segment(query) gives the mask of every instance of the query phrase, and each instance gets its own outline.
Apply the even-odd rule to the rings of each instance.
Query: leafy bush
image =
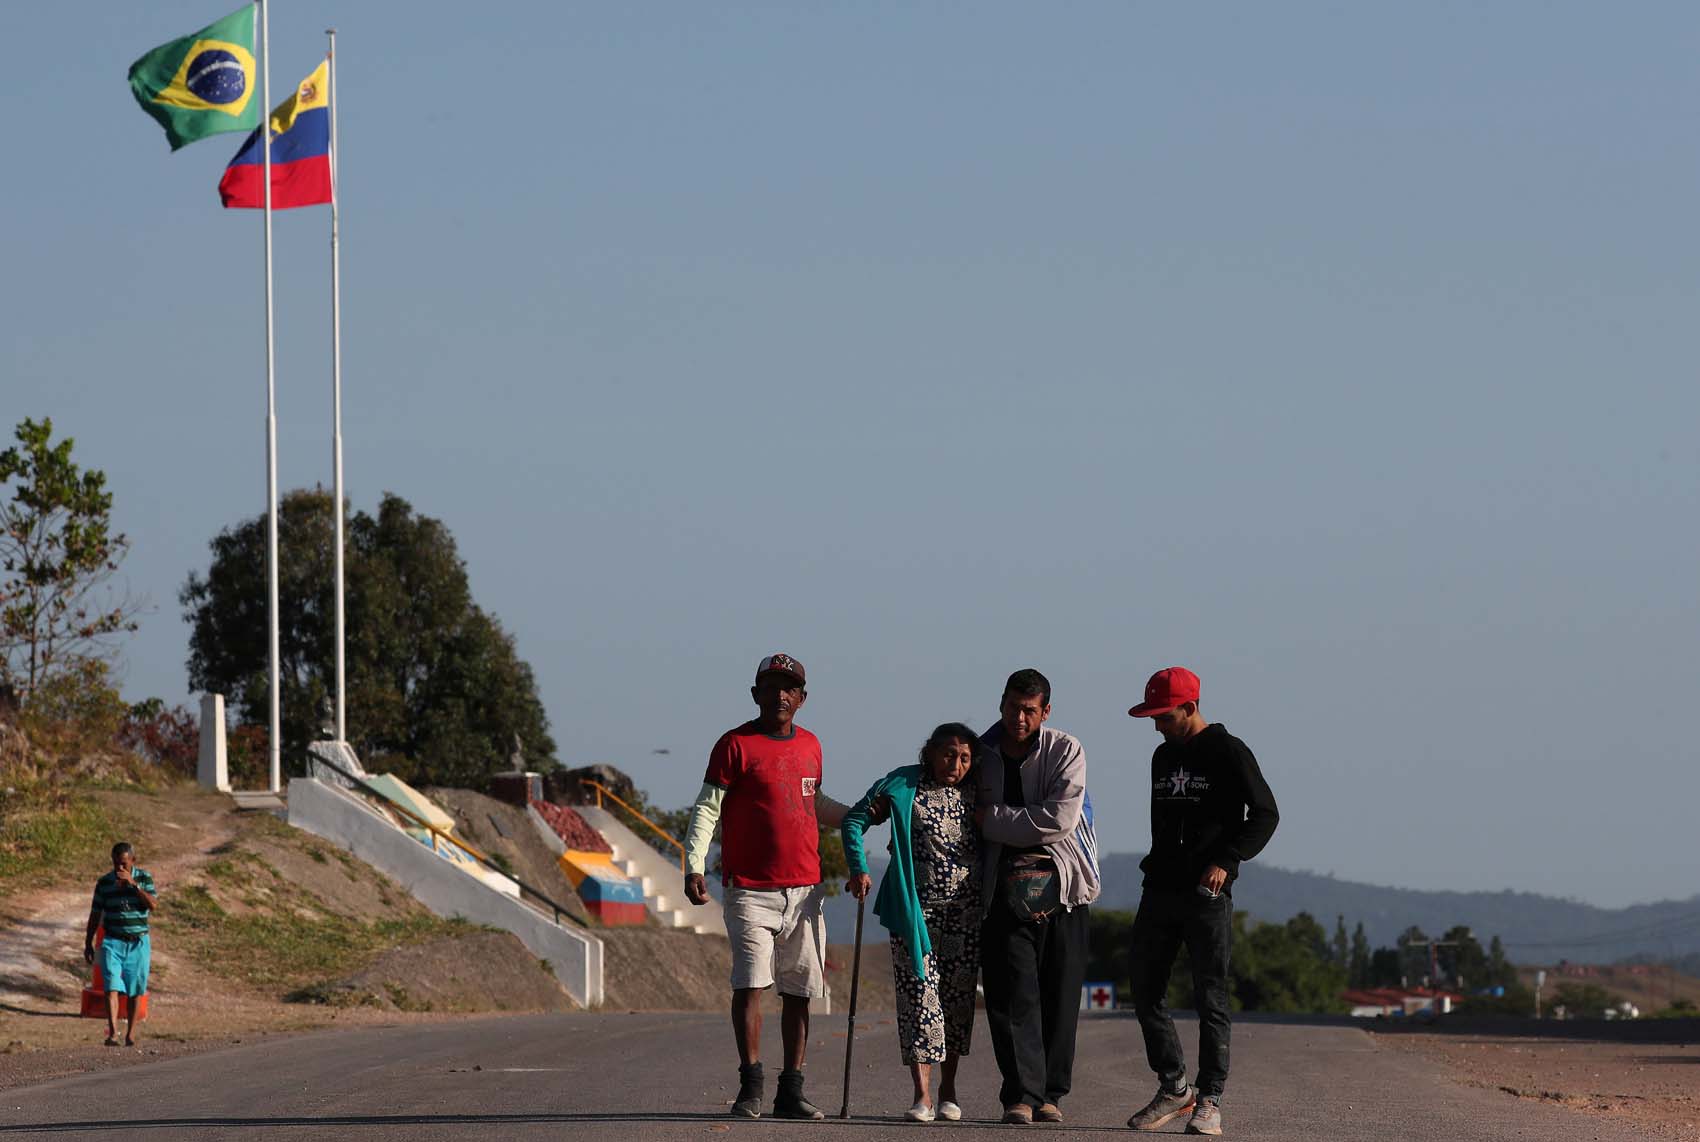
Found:
[[[269,767],[268,732],[266,727],[257,725],[239,725],[228,729],[226,739],[227,773],[233,788],[261,788],[269,781]]]
[[[35,749],[55,762],[71,762],[91,754],[112,750],[130,709],[110,682],[108,664],[96,659],[85,659],[43,681],[33,692],[19,717],[19,725]]]
[[[1530,1017],[1534,1010],[1534,992],[1529,988],[1518,983],[1506,984],[1503,996],[1485,995],[1470,995],[1463,1000],[1462,1009],[1470,1015],[1517,1017]]]
[[[159,698],[150,698],[129,708],[116,734],[119,744],[174,775],[191,778],[196,774],[199,750],[199,721],[183,705],[167,708]]]
[[[1597,984],[1582,984],[1566,982],[1559,984],[1543,1002],[1549,1012],[1562,1005],[1570,1018],[1602,1018],[1607,1008],[1616,1008],[1623,1000]]]

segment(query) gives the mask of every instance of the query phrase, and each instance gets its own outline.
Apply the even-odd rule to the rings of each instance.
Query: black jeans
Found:
[[[1173,892],[1144,890],[1132,932],[1131,983],[1149,1065],[1165,1082],[1186,1071],[1184,1053],[1165,1000],[1174,961],[1183,940],[1190,955],[1193,978],[1193,1000],[1201,1024],[1196,1084],[1201,1096],[1221,1096],[1228,1072],[1231,1025],[1228,976],[1232,934],[1232,899],[1225,893],[1212,901],[1193,890]]]
[[[1002,1079],[999,1102],[1005,1107],[1022,1102],[1035,1107],[1047,1102],[1058,1104],[1071,1088],[1077,1022],[1088,955],[1089,927],[1088,907],[1083,905],[1034,923],[1017,919],[999,897],[992,902],[982,928],[982,959],[986,1014],[995,1057]]]

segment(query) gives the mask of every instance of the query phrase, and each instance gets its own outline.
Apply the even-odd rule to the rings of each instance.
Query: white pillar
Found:
[[[222,694],[204,694],[201,699],[200,736],[197,770],[197,781],[201,786],[223,792],[230,792],[228,773],[224,700]]]

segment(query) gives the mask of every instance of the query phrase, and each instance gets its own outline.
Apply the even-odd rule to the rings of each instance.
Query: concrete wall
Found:
[[[532,826],[552,853],[558,857],[566,851],[564,842],[560,836],[538,811],[535,807],[528,805],[525,810]]]
[[[533,954],[547,961],[570,996],[588,1008],[603,1002],[603,949],[600,939],[586,931],[554,923],[551,916],[493,889],[439,857],[370,808],[361,797],[309,778],[291,780],[288,793],[289,823],[331,841],[392,877],[429,909],[441,916],[456,916],[513,932]]]

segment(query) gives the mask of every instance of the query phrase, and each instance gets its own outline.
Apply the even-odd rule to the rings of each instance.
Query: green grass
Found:
[[[155,922],[164,939],[175,939],[179,947],[190,949],[202,963],[217,965],[221,973],[266,991],[298,991],[357,972],[383,951],[437,937],[464,934],[479,930],[472,924],[423,914],[405,919],[365,923],[314,907],[309,896],[302,910],[257,911],[236,916],[225,910],[204,885],[189,885],[168,895]]]
[[[59,879],[67,869],[104,867],[114,838],[129,831],[131,823],[116,816],[83,791],[40,786],[18,788],[9,793],[0,793],[0,884],[29,878]]]

